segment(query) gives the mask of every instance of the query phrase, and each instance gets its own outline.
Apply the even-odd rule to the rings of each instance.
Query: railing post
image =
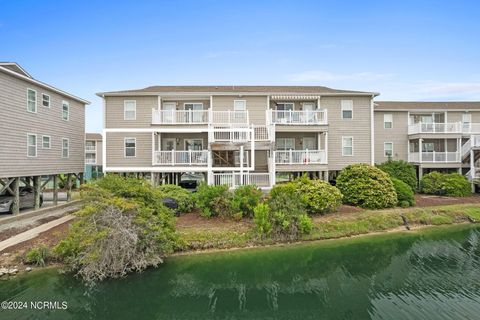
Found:
[[[188,151],[188,154],[189,164],[192,165],[192,153],[190,148]]]
[[[171,151],[171,164],[172,166],[175,165],[175,158],[174,160],[175,156],[175,151],[173,148]]]
[[[292,149],[289,149],[289,164],[292,164],[293,158],[293,153]]]
[[[306,159],[305,163],[308,164],[310,162],[309,155],[309,151],[307,147],[305,154],[306,155]]]
[[[433,154],[433,160],[432,158],[433,162],[436,162],[436,154],[434,149]]]

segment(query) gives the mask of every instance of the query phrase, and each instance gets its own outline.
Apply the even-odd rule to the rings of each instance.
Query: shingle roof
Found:
[[[355,91],[334,89],[322,86],[151,86],[141,89],[116,91],[108,92],[101,92],[96,94],[100,96],[109,95],[147,94],[176,93],[257,93],[268,93],[287,94],[291,93],[312,94],[344,94],[375,95],[379,93],[371,92]]]
[[[86,133],[85,136],[86,136],[86,140],[102,140],[102,135],[99,133]]]
[[[476,109],[480,109],[480,101],[472,102],[464,101],[466,102],[459,101],[437,102],[431,101],[427,102],[423,101],[375,101],[375,110],[427,110],[436,110],[440,109],[451,110],[461,110]]]

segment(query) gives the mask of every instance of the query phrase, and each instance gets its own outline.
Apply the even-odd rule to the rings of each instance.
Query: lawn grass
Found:
[[[444,225],[476,221],[480,222],[480,206],[476,204],[462,204],[416,208],[397,208],[381,210],[369,210],[347,215],[335,213],[323,216],[319,219],[314,218],[314,228],[311,234],[302,237],[299,241],[304,241],[339,238],[365,234],[385,231],[404,227],[402,216],[406,218],[411,227],[420,226],[427,226]],[[253,225],[246,229],[237,230],[229,228],[209,228],[205,226],[198,228],[179,228],[179,232],[183,240],[184,245],[182,251],[213,249],[220,249],[264,245],[275,243],[272,239],[260,239],[256,234]],[[232,220],[232,224],[237,223]]]

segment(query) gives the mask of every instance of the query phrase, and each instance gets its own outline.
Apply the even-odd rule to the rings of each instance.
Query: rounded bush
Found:
[[[232,195],[229,191],[228,186],[224,185],[208,185],[205,183],[201,183],[194,195],[194,199],[197,206],[201,211],[200,215],[204,217],[221,216],[232,216],[230,201]]]
[[[396,178],[406,183],[414,192],[417,188],[417,178],[415,169],[413,165],[403,160],[389,160],[381,164],[377,165],[378,168],[390,175],[390,177]]]
[[[392,207],[397,204],[397,195],[393,184],[387,173],[373,166],[366,164],[354,164],[343,169],[337,178],[336,185],[343,195],[343,199],[344,203],[362,207],[362,208],[375,209]]]
[[[443,174],[438,172],[432,172],[423,176],[421,182],[421,189],[423,193],[430,194],[442,195],[456,197],[463,197],[471,195],[471,187],[470,183],[463,175],[456,173],[447,174]]]
[[[183,213],[187,213],[192,211],[194,207],[194,203],[192,194],[187,190],[179,186],[170,184],[163,185],[159,185],[157,189],[162,193],[165,198],[171,198],[175,199],[178,204],[178,211]]]
[[[297,191],[302,199],[309,214],[323,214],[337,211],[342,203],[342,199],[343,197],[339,189],[322,180],[312,180],[305,176],[294,181],[297,187]]]
[[[257,187],[253,185],[238,186],[234,191],[231,199],[231,203],[232,211],[240,217],[253,217],[254,212],[253,211],[262,198],[263,194],[261,190]]]
[[[413,206],[415,202],[414,197],[414,193],[408,184],[399,179],[392,177],[391,179],[396,191],[397,195],[398,203],[396,204],[402,207],[406,207]]]

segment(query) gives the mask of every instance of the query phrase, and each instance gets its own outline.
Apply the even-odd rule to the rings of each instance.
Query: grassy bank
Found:
[[[402,215],[410,227],[445,225],[480,221],[480,206],[476,204],[463,204],[418,208],[371,210],[350,214],[331,214],[314,218],[314,228],[312,233],[301,238],[300,241],[332,239],[386,231],[405,227]],[[226,224],[209,228],[208,224],[197,227],[185,227],[179,226],[178,230],[184,240],[184,246],[183,251],[214,249],[223,249],[253,246],[269,245],[276,242],[269,239],[261,239],[255,234],[254,224],[244,223],[239,227],[235,227],[235,222],[232,221],[230,226]]]

